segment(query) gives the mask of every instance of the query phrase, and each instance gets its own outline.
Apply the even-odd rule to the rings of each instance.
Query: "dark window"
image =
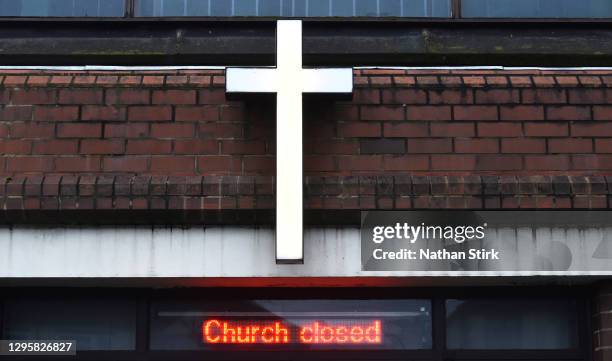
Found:
[[[430,349],[432,345],[432,331],[431,302],[426,300],[254,300],[231,300],[219,301],[196,301],[192,302],[170,301],[152,302],[150,346],[154,350],[218,350],[221,345],[203,341],[204,327],[209,322],[219,322],[212,324],[211,333],[218,338],[221,327],[242,327],[240,332],[251,332],[246,330],[256,324],[259,328],[257,332],[261,332],[263,325],[270,325],[277,321],[286,326],[290,335],[288,344],[263,345],[259,350],[280,349],[284,350],[319,349],[334,349],[338,348],[358,350],[409,350]],[[301,330],[306,330],[308,338],[317,337],[315,329],[321,330],[321,334],[328,332],[324,337],[331,337],[333,330],[345,332],[353,327],[363,330],[372,329],[379,321],[380,337],[379,342],[359,342],[354,344],[338,338],[336,342],[305,343],[299,341]],[[250,344],[248,350],[256,350],[262,345]],[[374,338],[375,332],[368,335]],[[322,329],[328,327],[327,332]]]
[[[459,300],[455,299],[446,301],[447,333],[447,348],[452,349],[543,349],[576,349],[578,345],[578,334],[577,305],[575,300],[555,299],[508,299],[500,300],[478,299]]]
[[[462,0],[462,16],[468,18],[608,18],[612,17],[612,1],[608,0]]]
[[[136,321],[135,312],[136,306],[135,302],[112,299],[88,298],[74,299],[17,298],[7,300],[4,305],[3,338],[17,340],[75,340],[77,344],[77,350],[135,350]]]
[[[125,5],[124,0],[0,0],[0,16],[23,17],[119,17],[124,15],[125,9]]]
[[[136,16],[144,17],[165,16],[231,16],[318,17],[340,16],[345,17],[357,16],[380,17],[433,17],[448,18],[451,14],[450,0],[136,0]]]

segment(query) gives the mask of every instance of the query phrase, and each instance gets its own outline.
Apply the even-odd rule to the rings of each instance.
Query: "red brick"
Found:
[[[481,87],[486,85],[485,77],[481,76],[463,76],[463,81],[466,86]]]
[[[563,104],[567,103],[567,97],[566,90],[562,89],[523,89],[522,92],[522,102],[525,104]]]
[[[595,139],[595,152],[598,153],[612,153],[612,139]]]
[[[59,91],[58,100],[58,104],[103,104],[103,90],[76,89],[63,89]]]
[[[36,154],[62,155],[67,155],[76,154],[78,150],[78,140],[45,140],[43,141],[38,141],[34,143],[33,153]]]
[[[515,89],[476,89],[475,94],[476,104],[496,104],[519,103],[520,98],[519,90]]]
[[[590,154],[592,155],[572,155],[572,169],[593,171],[602,170],[612,170],[612,155]]]
[[[27,76],[22,76],[18,75],[20,76],[6,76],[3,83],[4,86],[13,86],[24,85],[26,82]]]
[[[103,170],[111,172],[142,172],[148,170],[148,163],[149,157],[135,156],[123,156],[119,157],[105,157],[103,161]]]
[[[487,76],[486,79],[487,84],[493,86],[507,86],[508,84],[508,78],[504,76]]]
[[[579,85],[579,84],[578,80],[576,76],[556,76],[555,78],[557,82],[558,85],[564,87],[575,87]]]
[[[54,104],[56,101],[56,94],[54,90],[44,89],[13,89],[10,93],[10,104],[15,105],[25,105],[48,104]]]
[[[333,157],[316,155],[304,155],[304,163],[303,167],[305,172],[312,172],[316,173],[321,172],[329,172],[335,170],[335,165]]]
[[[212,83],[213,86],[225,86],[225,76],[213,76]]]
[[[384,158],[384,171],[408,171],[429,170],[429,157],[425,155],[403,155],[399,156],[387,155]]]
[[[414,123],[384,123],[383,128],[385,137],[425,137],[429,136],[429,130],[428,123]],[[340,134],[341,137],[345,135]]]
[[[580,137],[580,136],[603,137],[612,137],[612,123],[588,122],[578,123],[571,124],[571,135]]]
[[[96,138],[101,137],[102,133],[102,124],[89,124],[67,123],[57,124],[57,136],[60,138]]]
[[[149,132],[149,124],[145,123],[131,123],[127,124],[105,124],[104,129],[104,138],[139,138],[148,136]]]
[[[382,91],[382,97],[383,103],[388,104],[427,104],[427,93],[420,89],[399,89],[386,89]]]
[[[48,172],[53,170],[53,162],[51,158],[38,156],[22,156],[18,157],[10,157],[6,159],[6,168],[8,172]]]
[[[142,80],[143,85],[152,86],[163,86],[165,80],[165,76],[143,76],[143,82]]]
[[[144,155],[149,154],[167,154],[172,152],[172,140],[163,140],[141,139],[136,140],[128,140],[127,145],[126,154],[140,154]]]
[[[126,119],[126,109],[113,106],[82,106],[82,118],[80,119],[87,121],[91,120],[114,121],[120,121]]]
[[[202,106],[180,106],[176,107],[175,114],[175,121],[218,121],[220,118],[219,107],[215,105],[206,105]]]
[[[592,139],[568,138],[557,138],[548,140],[548,153],[591,153],[593,150],[593,143]]]
[[[40,121],[74,121],[78,120],[78,106],[38,106],[34,109],[33,120]]]
[[[374,76],[376,77],[370,77],[370,84],[373,86],[387,86],[392,84],[392,77]]]
[[[591,120],[591,111],[590,107],[582,106],[561,106],[559,107],[547,107],[546,111],[546,115],[548,120],[565,120],[569,121],[580,120]]]
[[[475,169],[476,163],[476,156],[472,155],[431,155],[431,166],[432,170],[471,170]]]
[[[223,104],[227,102],[226,97],[225,90],[221,89],[205,89],[199,91],[199,104]]]
[[[544,119],[544,106],[532,106],[518,105],[516,106],[500,106],[500,120],[515,120],[519,121],[540,120]]]
[[[55,172],[95,172],[100,170],[100,158],[98,157],[86,156],[88,157],[63,157],[55,158]]]
[[[115,85],[119,81],[119,77],[118,76],[108,75],[101,75],[100,77],[99,75],[96,81],[96,84],[101,85]]]
[[[31,122],[23,123],[19,123],[15,122],[10,124],[9,130],[11,137],[16,138],[50,138],[54,136],[55,127],[54,124],[47,124],[29,123]]]
[[[393,79],[396,85],[398,86],[402,86],[406,87],[408,86],[412,86],[416,84],[416,80],[415,77],[411,76],[394,76]],[[357,80],[363,77],[354,77],[355,84],[358,84]],[[367,81],[366,84],[367,86]]]
[[[136,86],[141,84],[142,80],[142,76],[130,76],[124,75],[119,78],[119,84],[123,85]]]
[[[196,155],[215,154],[219,154],[219,145],[217,140],[186,139],[188,140],[174,140],[174,152],[177,154],[191,154]]]
[[[27,154],[31,153],[32,149],[32,143],[30,140],[20,139],[9,140],[7,139],[0,139],[0,154],[4,155],[21,154]]]
[[[197,160],[198,170],[201,174],[228,174],[241,171],[241,161],[239,157],[229,156],[208,155],[204,156],[199,156]]]
[[[73,77],[71,76],[59,76],[53,75],[55,76],[52,76],[49,84],[52,85],[69,85],[72,83]]]
[[[338,124],[338,135],[341,137],[381,137],[381,125],[377,123],[355,122],[347,122]]]
[[[473,123],[436,123],[431,123],[430,128],[431,136],[436,137],[471,137],[475,135],[475,128]]]
[[[179,124],[153,124],[151,127],[151,136],[155,138],[186,138],[193,137],[195,133],[195,128],[194,124],[188,123],[181,123]]]
[[[244,171],[248,173],[267,174],[271,174],[275,169],[275,157],[271,156],[247,156],[243,158]]]
[[[483,137],[516,137],[522,135],[522,130],[521,123],[499,123],[478,123],[477,126],[478,132],[478,136]]]
[[[131,121],[168,121],[172,120],[172,110],[171,106],[133,106],[128,108],[128,119]]]
[[[385,121],[402,120],[404,119],[405,108],[401,106],[363,106],[361,109],[361,120],[381,120]]]
[[[166,77],[166,85],[169,86],[179,86],[188,84],[188,77],[183,75],[178,76],[174,76],[170,75]]]
[[[534,123],[525,123],[524,126],[525,135],[538,137],[544,136],[557,137],[563,137],[568,136],[569,132],[567,123],[557,122],[538,122]]]
[[[422,120],[445,121],[451,121],[451,110],[450,106],[408,106],[406,112],[406,118],[409,120],[416,120],[414,121]]]
[[[498,118],[498,111],[496,106],[454,106],[454,120],[478,121],[497,120]]]
[[[477,155],[476,158],[476,170],[489,171],[508,171],[512,170],[514,171],[523,169],[522,157],[518,155]]]
[[[533,76],[532,79],[536,87],[553,87],[556,85],[554,77],[550,76]]]
[[[219,119],[224,122],[238,122],[247,120],[245,108],[241,106],[221,106],[219,108],[220,114]]]
[[[183,105],[196,104],[196,90],[160,90],[158,91],[153,91],[153,104],[165,104],[172,105],[181,104]]]
[[[593,119],[596,120],[601,120],[612,121],[612,106],[594,106],[593,109]]]
[[[203,76],[191,75],[189,78],[189,83],[190,85],[201,86],[206,86],[210,85],[211,81],[211,77],[209,76]]]
[[[512,138],[508,139],[501,139],[501,145],[502,153],[546,153],[546,142],[544,139],[528,138]]]
[[[452,153],[452,139],[407,139],[407,153]]]
[[[428,91],[430,104],[472,104],[474,100],[473,92],[469,89],[461,88],[463,89],[454,89],[432,90]]]
[[[309,140],[304,142],[304,150],[306,154],[337,154],[342,155],[357,154],[359,151],[359,144],[357,141],[353,140],[344,141],[340,140],[327,140],[315,141]]]
[[[6,121],[32,120],[33,108],[32,106],[5,106],[4,108],[0,107],[0,119]]]
[[[200,138],[211,139],[220,139],[237,138],[242,137],[243,133],[243,129],[242,125],[238,124],[226,123],[221,123],[213,122],[211,123],[202,123],[198,124],[198,135]]]
[[[382,156],[378,155],[355,155],[353,156],[341,156],[337,158],[338,162],[338,168],[344,171],[369,171],[382,170],[383,167]]]
[[[532,86],[531,77],[527,76],[510,76],[510,81],[512,86],[515,87],[528,87]]]
[[[455,144],[455,148],[454,149],[455,153],[499,153],[498,139],[468,138],[458,138],[454,140]]]
[[[82,140],[80,147],[80,154],[123,154],[125,150],[124,140]]]
[[[442,85],[451,86],[459,86],[463,85],[463,83],[461,77],[457,76],[440,76],[440,82]]]
[[[151,100],[151,93],[149,90],[141,89],[110,89],[106,91],[106,104],[117,105],[145,105],[150,104]]]
[[[569,102],[572,104],[585,104],[589,105],[594,104],[608,104],[612,102],[612,90],[608,89],[587,89],[582,88],[578,89],[572,89],[568,90],[569,96]]]
[[[579,78],[580,83],[585,86],[600,86],[602,83],[601,79],[597,76],[584,76],[582,74]]]
[[[254,141],[232,140],[221,140],[221,154],[264,154],[266,150],[266,146],[265,142],[261,141]]]
[[[151,158],[151,163],[150,170],[153,172],[167,172],[185,174],[194,174],[195,171],[196,161],[195,157],[191,156],[156,156]]]
[[[352,100],[352,104],[381,104],[381,91],[378,89],[356,89],[353,94]],[[392,96],[393,94],[391,90],[386,90],[387,94],[387,102],[392,102],[393,98]]]
[[[565,155],[526,155],[525,158],[525,168],[528,170],[546,171],[549,170],[566,170],[570,169],[570,161],[569,156]]]
[[[78,75],[73,78],[73,84],[76,85],[94,85],[96,81],[96,76],[84,75]]]

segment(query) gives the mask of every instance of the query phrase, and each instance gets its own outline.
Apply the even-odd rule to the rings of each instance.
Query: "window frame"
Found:
[[[136,301],[136,351],[81,351],[76,356],[50,357],[51,360],[70,360],[77,361],[110,359],[124,361],[173,359],[186,361],[207,359],[212,360],[238,360],[255,361],[264,360],[284,361],[288,360],[303,361],[312,359],[312,353],[267,351],[255,352],[191,351],[149,351],[149,332],[151,305],[154,300],[185,298],[211,298],[211,292],[215,292],[214,299],[233,298],[319,299],[323,298],[344,299],[426,299],[432,302],[432,349],[426,350],[344,351],[314,351],[320,360],[382,360],[397,361],[401,360],[438,361],[514,360],[519,361],[584,361],[591,360],[592,331],[590,321],[591,307],[590,300],[591,290],[588,286],[568,287],[512,287],[445,288],[287,288],[228,288],[166,289],[160,290],[142,289],[88,288],[0,288],[0,295],[13,295],[36,297],[50,291],[67,297],[83,295],[88,296],[102,295],[128,298]],[[563,297],[575,299],[577,304],[579,336],[577,349],[568,350],[446,350],[446,319],[445,300],[455,298],[484,298],[489,299],[518,297],[531,298],[546,298]],[[0,297],[0,340],[3,332],[4,303],[6,297]],[[28,360],[27,356],[9,358],[13,360]]]
[[[199,22],[214,21],[275,21],[281,19],[299,19],[307,21],[335,22],[339,21],[370,22],[399,22],[438,23],[596,23],[612,23],[612,17],[605,18],[530,18],[506,17],[466,18],[462,17],[462,0],[450,0],[450,17],[399,17],[395,16],[381,17],[365,17],[361,16],[347,17],[281,17],[259,16],[175,16],[137,17],[135,13],[137,0],[125,0],[124,16],[120,17],[52,17],[46,16],[40,17],[0,16],[0,22],[7,21],[42,21],[79,22],[100,21],[157,22],[161,21],[168,22],[195,21]]]

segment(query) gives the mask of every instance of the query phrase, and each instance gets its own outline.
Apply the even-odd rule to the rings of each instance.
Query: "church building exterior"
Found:
[[[612,3],[601,0],[0,0],[0,360],[207,360],[612,361]]]

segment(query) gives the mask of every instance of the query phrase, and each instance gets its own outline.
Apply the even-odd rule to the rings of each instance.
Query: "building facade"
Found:
[[[605,222],[612,203],[612,68],[612,34],[608,29],[612,6],[606,1],[425,1],[360,0],[296,1],[0,1],[0,182],[0,340],[76,340],[77,355],[52,356],[56,359],[98,360],[295,359],[612,361],[612,226]],[[306,94],[303,98],[303,155],[304,241],[302,263],[282,264],[275,259],[275,233],[278,141],[275,97],[271,95],[227,96],[226,66],[275,66],[275,20],[287,17],[303,19],[303,67],[352,67],[353,90],[350,98]],[[516,248],[517,265],[537,251],[541,268],[478,269],[370,271],[363,262],[360,228],[364,211],[431,212],[451,217],[458,212],[513,211],[535,221],[496,237]],[[567,266],[559,266],[563,256],[539,245],[550,241],[568,245],[571,252]],[[534,225],[542,210],[566,223],[543,231]]]

